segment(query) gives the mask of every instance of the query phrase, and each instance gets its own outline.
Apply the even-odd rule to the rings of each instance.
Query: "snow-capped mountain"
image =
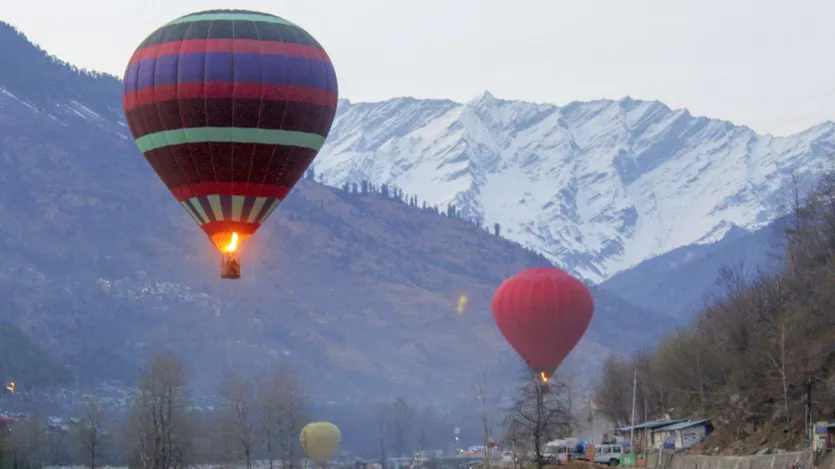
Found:
[[[687,110],[674,110],[657,101],[639,101],[627,97],[619,101],[574,102],[564,106],[502,100],[486,93],[468,103],[400,98],[377,103],[352,103],[342,99],[328,142],[313,167],[322,182],[336,186],[363,180],[395,186],[435,206],[456,205],[464,216],[474,217],[487,226],[500,225],[502,235],[543,253],[554,262],[595,283],[643,261],[682,246],[715,242],[735,225],[749,230],[762,227],[789,209],[794,179],[805,188],[829,161],[835,138],[835,123],[827,122],[790,137],[761,136],[748,128],[724,121],[692,116]]]

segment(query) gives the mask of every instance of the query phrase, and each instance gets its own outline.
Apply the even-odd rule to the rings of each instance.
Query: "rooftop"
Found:
[[[676,424],[682,422],[686,422],[686,419],[662,419],[658,420],[654,420],[638,424],[632,426],[619,428],[618,430],[622,432],[625,431],[629,431],[633,429],[637,430],[650,429],[650,430],[669,425]]]
[[[704,424],[711,421],[708,419],[702,419],[700,420],[690,421],[686,421],[672,424],[664,427],[656,428],[656,430],[661,431],[671,431],[680,430]]]

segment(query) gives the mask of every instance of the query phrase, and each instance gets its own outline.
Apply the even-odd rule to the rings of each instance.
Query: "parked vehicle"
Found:
[[[593,462],[600,464],[605,464],[611,467],[615,467],[620,465],[624,451],[622,446],[618,444],[606,444],[602,445],[599,445],[594,448]]]
[[[546,446],[543,452],[543,456],[548,464],[563,464],[567,463],[574,448],[563,445],[546,445]]]

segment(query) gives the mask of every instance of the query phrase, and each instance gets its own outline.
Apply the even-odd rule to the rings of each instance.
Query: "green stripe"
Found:
[[[181,202],[181,204],[186,211],[193,219],[197,224],[202,226],[203,224],[202,222],[197,216],[191,209],[188,204],[184,201],[185,202]]]
[[[241,222],[242,211],[245,200],[245,196],[232,196],[231,200],[232,204],[232,221],[236,221]]]
[[[318,151],[323,145],[325,138],[317,134],[294,131],[269,129],[224,127],[196,127],[190,128],[176,129],[148,134],[136,139],[136,144],[143,153],[163,147],[188,143],[219,142],[293,146],[307,148]]]
[[[204,13],[198,14],[190,15],[173,20],[167,25],[172,25],[184,23],[203,21],[218,21],[222,20],[245,21],[264,22],[269,23],[282,24],[292,26],[298,26],[293,23],[282,18],[270,15],[263,14],[241,13]]]
[[[261,218],[259,222],[260,223],[264,223],[267,218],[271,215],[276,208],[277,208],[281,201],[280,199],[274,199],[271,205]]]
[[[203,223],[208,223],[210,220],[202,206],[199,202],[198,198],[193,198],[189,200],[194,202],[192,204],[197,211],[203,221]]]
[[[254,202],[247,220],[248,223],[252,223],[255,222],[256,218],[262,207],[267,200],[267,198],[263,197],[257,197]]]
[[[213,213],[216,221],[223,221],[224,217],[223,213],[222,206],[219,195],[213,195],[215,194],[206,196],[209,203]]]

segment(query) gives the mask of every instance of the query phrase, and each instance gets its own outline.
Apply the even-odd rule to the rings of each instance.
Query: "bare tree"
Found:
[[[102,449],[107,433],[105,419],[104,410],[99,400],[91,397],[85,400],[82,406],[79,421],[72,429],[72,439],[83,462],[92,469],[99,467],[102,454]]]
[[[258,405],[260,416],[260,429],[269,461],[270,469],[273,469],[273,462],[277,456],[281,464],[282,469],[297,469],[300,465],[302,454],[299,438],[299,434],[303,426],[310,421],[308,402],[298,380],[297,374],[292,369],[279,365],[259,383]]]
[[[617,426],[622,426],[629,422],[631,406],[631,395],[628,387],[624,383],[631,381],[631,366],[627,361],[615,355],[610,355],[604,362],[601,377],[596,387],[597,402],[600,408],[600,413],[610,420]]]
[[[479,403],[482,426],[484,453],[484,465],[486,469],[490,469],[490,460],[491,413],[491,409],[497,409],[500,398],[500,394],[496,392],[491,392],[488,388],[489,385],[487,371],[482,371],[475,383],[474,387],[475,395]]]
[[[424,408],[417,414],[417,421],[415,425],[417,433],[416,440],[417,448],[422,451],[427,450],[430,446],[429,434],[430,432],[430,425],[432,417],[432,412],[431,408]]]
[[[44,418],[39,414],[35,414],[16,422],[9,438],[11,446],[14,448],[17,457],[26,461],[29,466],[34,469],[42,468],[48,464],[48,458],[49,450],[47,432],[47,424]]]
[[[228,414],[222,410],[213,414],[207,426],[210,429],[208,439],[202,441],[209,444],[205,447],[201,449],[201,454],[207,460],[212,461],[217,464],[220,468],[225,469],[236,467],[238,463],[237,438],[234,427],[234,422],[230,419]]]
[[[390,409],[388,404],[383,404],[378,407],[377,412],[379,427],[380,465],[383,469],[387,468],[386,438],[388,426],[388,421],[390,418]]]
[[[220,396],[223,408],[221,416],[223,427],[232,433],[232,437],[239,444],[246,468],[251,469],[251,464],[257,426],[255,405],[257,397],[256,388],[252,380],[243,379],[230,370],[226,374],[221,387]]]
[[[414,418],[414,409],[403,399],[398,397],[388,408],[389,425],[388,425],[391,448],[397,457],[403,457],[411,448],[412,433]]]
[[[567,407],[566,398],[566,385],[560,381],[558,376],[552,377],[548,384],[543,384],[539,374],[526,368],[523,382],[518,389],[518,394],[513,407],[506,417],[506,427],[507,437],[513,444],[534,453],[538,469],[542,469],[546,463],[543,454],[545,444],[556,436],[565,434],[571,430],[573,423],[573,419]]]
[[[182,361],[176,356],[168,353],[154,353],[140,376],[138,389],[132,402],[127,430],[130,446],[130,461],[132,466],[144,469],[182,469],[190,464],[193,454],[193,427],[189,409],[190,399],[186,388],[187,378]]]

